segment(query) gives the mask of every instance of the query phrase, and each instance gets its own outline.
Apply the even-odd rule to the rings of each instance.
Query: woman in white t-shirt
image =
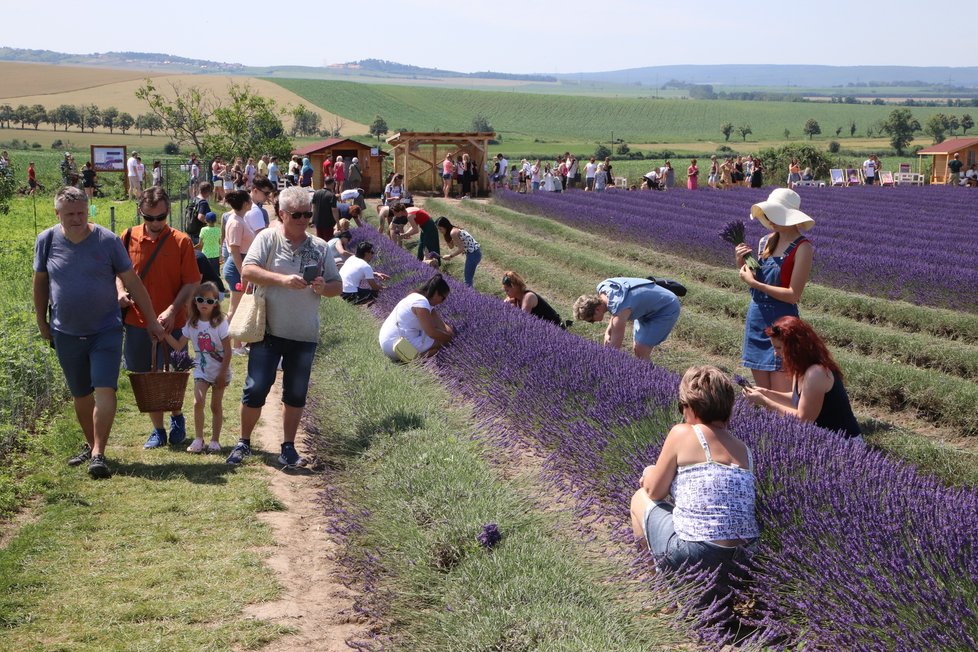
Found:
[[[357,246],[355,256],[348,259],[339,271],[343,284],[341,296],[344,300],[356,304],[366,303],[374,300],[383,287],[380,281],[389,278],[387,275],[374,271],[370,264],[374,255],[374,249],[372,243],[363,240]]]
[[[434,307],[444,302],[449,295],[450,289],[442,274],[436,274],[415,292],[408,295],[398,303],[382,325],[379,336],[379,343],[385,355],[391,359],[397,361],[394,346],[399,337],[404,337],[418,352],[420,356],[431,356],[454,337],[455,331],[435,312]]]

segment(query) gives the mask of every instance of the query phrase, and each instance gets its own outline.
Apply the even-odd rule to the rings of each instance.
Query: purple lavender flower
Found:
[[[730,244],[737,245],[745,243],[745,232],[746,224],[741,220],[735,220],[728,223],[719,234],[722,239]],[[748,252],[744,258],[746,263],[750,269],[755,270],[760,269],[760,264],[752,253]]]
[[[480,545],[486,549],[493,549],[501,540],[502,536],[496,523],[490,523],[484,525],[477,539]]]
[[[735,374],[733,377],[734,382],[741,387],[744,388],[751,386],[752,383],[747,379],[739,374]]]
[[[170,356],[170,364],[171,370],[180,372],[187,371],[193,368],[195,363],[186,351],[171,351]]]

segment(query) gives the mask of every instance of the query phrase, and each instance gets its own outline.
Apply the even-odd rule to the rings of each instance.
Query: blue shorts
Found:
[[[656,346],[665,341],[678,320],[680,313],[680,304],[677,300],[662,310],[642,319],[635,320],[633,338],[636,343],[652,347]]]
[[[240,272],[236,266],[233,258],[229,257],[225,260],[224,271],[224,278],[227,283],[228,291],[237,291],[238,284],[242,281]]]
[[[279,363],[281,360],[283,373],[282,403],[288,406],[301,408],[305,406],[306,398],[317,342],[305,342],[287,339],[268,334],[263,341],[251,344],[250,348],[247,373],[242,399],[244,405],[251,408],[260,408],[265,404],[265,400],[274,382]]]
[[[87,336],[71,336],[52,329],[52,341],[68,387],[73,397],[80,398],[90,395],[97,388],[110,388],[117,391],[123,340],[121,328],[113,328],[96,334]]]
[[[151,370],[152,342],[146,329],[126,324],[124,328],[125,332],[124,356],[126,370],[132,372],[147,372]],[[169,350],[169,346],[157,345],[157,368],[162,370],[164,349]],[[182,329],[178,328],[170,333],[178,341],[182,336]],[[187,350],[185,344],[183,351]]]
[[[710,569],[726,565],[745,556],[756,542],[755,538],[744,545],[734,546],[721,546],[708,541],[685,541],[675,531],[673,520],[674,505],[665,501],[656,501],[647,508],[642,524],[650,550],[658,567],[675,570],[685,563],[690,565],[700,563],[702,569]]]

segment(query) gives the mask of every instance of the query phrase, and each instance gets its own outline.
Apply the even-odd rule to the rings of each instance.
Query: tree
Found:
[[[960,123],[958,117],[955,115],[947,116],[947,124],[948,130],[952,136],[955,135],[955,131],[960,127]]]
[[[101,113],[99,107],[93,103],[89,105],[84,105],[79,107],[79,111],[80,119],[78,123],[81,132],[87,127],[93,133],[95,128],[101,124]]]
[[[966,135],[968,129],[973,128],[975,124],[970,114],[964,114],[961,118],[960,125],[963,130],[964,135]]]
[[[616,154],[622,156],[627,156],[630,152],[630,147],[625,143],[621,143],[616,149]]]
[[[147,79],[135,94],[137,98],[147,102],[151,115],[159,120],[160,129],[165,130],[177,144],[191,143],[202,159],[206,159],[208,155],[205,142],[214,110],[218,103],[211,93],[197,86],[184,87],[175,83],[170,83],[170,93],[165,95],[157,89],[152,80]],[[144,126],[140,128],[137,120],[137,128],[150,130],[151,134],[154,130],[144,122]]]
[[[47,122],[47,113],[45,107],[40,104],[30,106],[28,123],[31,124],[37,131],[41,122]]]
[[[27,105],[21,104],[14,109],[14,120],[19,123],[21,129],[25,129],[30,117],[30,110]]]
[[[326,126],[325,133],[330,136],[335,137],[341,137],[342,128],[345,126],[345,120],[338,116],[334,115],[331,123]]]
[[[487,133],[495,131],[489,120],[485,115],[480,113],[473,118],[470,131]]]
[[[121,112],[115,121],[115,123],[122,132],[125,135],[128,130],[134,126],[135,121],[132,115],[127,112]]]
[[[902,156],[906,148],[913,139],[913,134],[921,129],[920,123],[913,116],[909,108],[897,108],[892,111],[881,126],[881,131],[887,134],[890,138],[890,143],[900,157]]]
[[[278,108],[275,101],[253,92],[250,86],[231,83],[226,90],[231,102],[214,110],[209,121],[210,129],[203,134],[202,142],[205,151],[232,157],[236,156],[257,158],[266,153],[284,158],[290,156],[293,148],[292,141],[288,136],[281,119],[285,111]]]
[[[812,140],[813,136],[821,134],[821,128],[818,122],[813,118],[811,118],[806,121],[802,132],[809,136],[810,140]]]
[[[386,121],[381,116],[377,115],[369,127],[369,133],[375,136],[378,140],[389,131]]]
[[[730,136],[734,130],[734,126],[731,122],[726,122],[721,125],[720,130],[725,138],[725,142],[728,142]]]
[[[10,124],[14,117],[14,108],[9,104],[3,104],[0,108],[0,126],[5,126],[6,128],[10,128]]]
[[[64,125],[64,129],[66,132],[71,125],[77,124],[79,117],[78,110],[74,105],[62,104],[57,107],[54,111],[54,116],[58,123]]]
[[[746,142],[746,137],[752,134],[752,130],[749,124],[746,124],[738,128],[738,132],[742,137],[743,141]]]
[[[948,123],[947,116],[941,113],[935,113],[928,119],[923,128],[924,132],[932,137],[935,143],[939,143],[945,141],[945,133],[948,127]]]
[[[594,153],[594,157],[597,159],[602,160],[611,156],[612,152],[608,147],[602,144],[599,144]]]
[[[850,120],[849,123],[849,127],[850,137],[854,137],[855,134],[857,129],[856,123],[852,120]]]
[[[320,131],[322,119],[319,114],[309,110],[303,105],[300,104],[289,111],[293,121],[291,132],[291,136],[302,135],[315,135]]]
[[[844,127],[840,126],[836,128],[835,133],[836,137],[839,137]]]
[[[791,131],[787,128],[785,128],[783,132],[783,136],[785,140],[790,140]]]
[[[110,134],[114,133],[114,129],[117,125],[117,121],[119,116],[119,110],[113,106],[107,108],[102,111],[102,125],[110,130]]]

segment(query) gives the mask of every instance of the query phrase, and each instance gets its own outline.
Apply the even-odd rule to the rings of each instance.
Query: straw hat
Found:
[[[779,188],[772,191],[767,200],[751,206],[751,219],[757,219],[768,228],[773,229],[775,225],[782,226],[797,226],[801,230],[808,230],[815,224],[815,220],[799,209],[801,198],[794,190]]]

